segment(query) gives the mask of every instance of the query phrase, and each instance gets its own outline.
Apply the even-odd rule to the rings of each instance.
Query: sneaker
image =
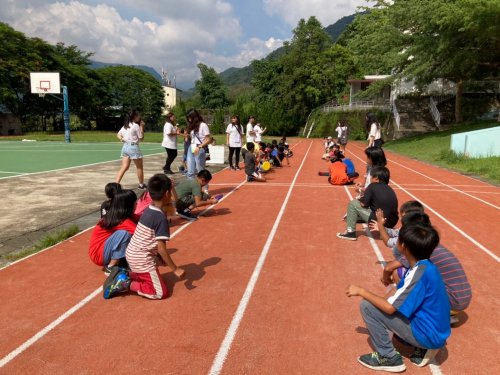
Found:
[[[356,232],[347,232],[347,231],[343,233],[337,233],[337,237],[344,240],[356,241],[357,239]]]
[[[104,283],[103,288],[103,295],[104,299],[109,299],[121,292],[129,290],[130,286],[130,279],[128,276],[128,272],[118,267],[112,267],[110,274]]]
[[[146,185],[144,184],[139,184],[138,188],[142,190],[145,190],[146,189]]]
[[[238,166],[236,166],[235,169],[236,170],[238,171],[242,169]]]
[[[112,270],[115,266],[110,266],[108,265],[103,267],[103,271],[106,276],[109,276],[110,275]]]
[[[180,217],[190,221],[194,221],[197,220],[197,217],[190,212],[192,211],[187,208],[182,211],[177,211],[177,215]]]
[[[224,195],[223,194],[219,194],[215,196],[214,199],[218,202],[222,199]]]
[[[363,355],[358,358],[358,362],[364,366],[374,370],[378,370],[390,372],[402,372],[406,370],[406,366],[403,362],[402,356],[398,353],[393,357],[389,358],[381,356],[377,351],[372,353]]]
[[[450,315],[450,325],[451,325],[459,323],[459,319],[458,315]]]
[[[185,167],[181,165],[180,167],[179,165],[178,171],[181,173],[187,172],[186,171]]]
[[[414,364],[419,367],[423,367],[433,360],[437,353],[438,353],[439,349],[431,349],[415,348],[415,352],[410,356],[410,361]]]

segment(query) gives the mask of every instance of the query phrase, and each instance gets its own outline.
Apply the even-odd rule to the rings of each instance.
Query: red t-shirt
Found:
[[[127,219],[115,227],[109,230],[102,228],[98,223],[94,228],[91,235],[88,254],[91,260],[96,264],[103,267],[104,246],[107,239],[115,232],[119,230],[124,230],[128,231],[132,236],[137,225],[133,220]]]
[[[349,179],[347,175],[347,166],[343,163],[340,161],[338,161],[330,164],[330,183],[333,185],[344,185],[348,183]]]

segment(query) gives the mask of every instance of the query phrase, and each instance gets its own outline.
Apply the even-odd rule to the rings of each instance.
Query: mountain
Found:
[[[162,83],[162,78],[160,74],[153,68],[148,66],[142,65],[129,65],[144,71],[150,74],[157,80],[161,83]],[[91,61],[91,63],[89,67],[92,69],[97,69],[106,67],[111,66],[123,66],[124,64],[111,63],[107,63],[96,61]]]
[[[251,84],[253,73],[251,65],[241,68],[230,68],[220,73],[220,76],[225,84],[229,86],[247,84],[247,85]],[[357,14],[353,14],[342,18],[333,24],[328,26],[324,29],[335,43],[340,36],[345,30],[354,20]],[[266,59],[273,60],[281,57],[285,52],[285,47],[280,47],[264,58]]]

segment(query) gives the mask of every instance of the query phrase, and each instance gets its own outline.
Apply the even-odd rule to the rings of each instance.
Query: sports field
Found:
[[[109,143],[87,143],[83,142],[79,143],[20,141],[2,141],[0,144],[0,178],[5,178],[43,172],[86,166],[94,165],[120,159],[120,151],[122,146],[119,142]],[[157,143],[145,143],[141,145],[141,149],[144,155],[151,155],[165,153],[165,150]]]
[[[359,313],[359,299],[345,297],[345,287],[352,282],[382,294],[386,288],[380,283],[381,264],[391,257],[391,250],[359,225],[357,242],[341,241],[334,236],[346,226],[341,219],[354,192],[353,187],[332,187],[317,172],[326,168],[320,157],[323,148],[320,140],[302,140],[295,143],[291,166],[272,172],[266,184],[245,183],[243,172],[224,170],[216,174],[211,184],[212,194],[224,193],[225,197],[219,204],[209,207],[198,221],[189,224],[176,217],[172,218],[169,251],[178,265],[186,270],[185,280],[177,280],[167,268],[160,268],[172,295],[166,300],[153,302],[128,293],[109,300],[103,300],[101,287],[105,278],[100,268],[90,263],[87,252],[90,230],[50,249],[0,270],[2,282],[0,312],[3,323],[0,327],[0,374],[99,374],[103,373],[204,374],[372,374],[371,370],[361,367],[356,360],[357,356],[371,352],[366,329]],[[401,203],[413,198],[421,201],[440,233],[442,243],[453,251],[463,265],[473,289],[473,302],[460,316],[460,323],[454,326],[446,347],[428,368],[416,368],[405,358],[408,374],[495,374],[500,367],[497,351],[500,325],[497,271],[500,259],[498,247],[500,235],[490,227],[499,220],[500,190],[495,186],[388,152],[391,183]],[[362,171],[365,163],[362,144],[348,144],[347,154]],[[9,185],[22,185],[29,175],[0,182]],[[100,173],[115,173],[104,165],[99,165]],[[400,351],[407,356],[410,352],[397,344]]]

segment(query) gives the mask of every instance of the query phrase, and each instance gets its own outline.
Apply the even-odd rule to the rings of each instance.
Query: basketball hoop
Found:
[[[44,98],[48,90],[48,88],[36,87],[37,92],[39,97],[42,98]]]

